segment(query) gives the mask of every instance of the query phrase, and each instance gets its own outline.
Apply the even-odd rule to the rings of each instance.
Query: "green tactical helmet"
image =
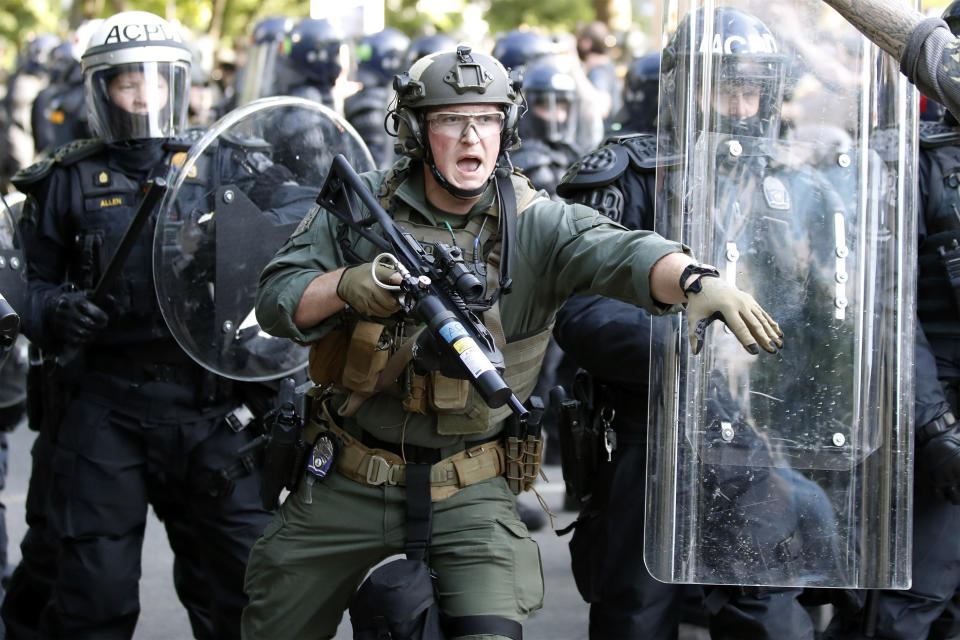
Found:
[[[425,159],[428,145],[424,124],[425,109],[430,107],[463,104],[492,104],[501,106],[505,114],[504,128],[501,137],[500,153],[518,148],[520,141],[517,131],[517,124],[526,109],[520,89],[521,82],[518,76],[512,78],[500,62],[488,55],[472,53],[470,46],[458,46],[457,51],[442,51],[427,55],[414,62],[408,72],[395,76],[393,84],[397,94],[396,108],[389,113],[394,129],[388,132],[397,137],[395,153],[417,159]]]
[[[943,10],[942,18],[947,24],[953,34],[956,35],[960,32],[960,0],[954,0]]]

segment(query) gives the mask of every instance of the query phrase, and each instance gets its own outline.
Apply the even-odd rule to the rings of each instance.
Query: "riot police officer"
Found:
[[[138,584],[146,511],[151,504],[164,524],[175,555],[175,585],[197,638],[238,636],[239,614],[245,602],[241,583],[248,549],[271,515],[259,506],[257,470],[219,484],[219,470],[234,462],[237,450],[252,439],[246,389],[208,372],[180,350],[159,314],[152,279],[152,234],[138,235],[102,308],[87,296],[114,254],[142,197],[147,180],[168,174],[174,154],[190,147],[176,137],[186,128],[191,57],[176,28],[156,15],[138,11],[118,13],[105,21],[94,34],[82,60],[88,114],[97,138],[62,147],[48,160],[20,173],[15,181],[29,194],[23,224],[26,253],[38,261],[28,272],[29,303],[23,332],[42,349],[48,365],[43,384],[44,431],[52,449],[50,466],[40,470],[50,475],[49,514],[59,549],[53,594],[39,623],[44,637],[83,638],[130,638],[139,613]]]
[[[941,121],[920,123],[917,312],[919,324],[916,330],[915,359],[915,416],[916,434],[912,572],[913,578],[911,589],[869,592],[862,600],[863,609],[842,609],[831,623],[830,638],[934,638],[953,637],[960,629],[956,604],[960,596],[960,571],[956,570],[960,548],[941,534],[960,526],[960,424],[956,419],[960,388],[960,283],[951,267],[960,256],[960,223],[955,212],[960,204],[960,173],[956,169],[960,153],[960,130],[951,112],[944,112]],[[960,4],[956,0],[945,8],[943,18],[955,31],[959,25],[956,17]]]
[[[233,102],[229,101],[219,107],[219,113],[224,114],[236,106],[242,106],[259,98],[281,94],[288,81],[288,77],[291,72],[286,67],[286,62],[282,53],[285,40],[296,23],[295,19],[283,16],[271,16],[261,20],[255,25],[251,35],[251,42],[247,52],[247,62],[239,68],[236,80],[237,88]]]
[[[396,29],[387,28],[379,32],[365,36],[356,46],[357,70],[357,79],[362,85],[360,91],[344,99],[344,115],[367,145],[380,168],[388,168],[394,161],[392,140],[387,136],[384,124],[388,104],[393,94],[390,84],[394,75],[400,72],[404,57],[410,45],[409,39]]]
[[[512,162],[529,178],[536,188],[546,190],[552,197],[556,197],[556,187],[566,170],[580,156],[573,145],[576,133],[576,89],[574,79],[549,62],[541,62],[528,69],[523,79],[523,91],[529,110],[518,126],[522,146],[511,155]]]
[[[650,133],[656,131],[660,67],[660,51],[655,51],[635,58],[631,61],[626,74],[623,92],[623,106],[612,120],[608,131],[609,135],[623,135],[633,133]]]
[[[55,61],[55,69],[48,87],[41,91],[33,103],[32,122],[35,147],[38,154],[45,154],[74,140],[91,137],[86,115],[81,61],[81,57],[91,36],[103,20],[86,20],[78,27],[72,39],[55,48],[52,57]]]
[[[448,637],[520,638],[520,623],[541,605],[543,590],[537,547],[516,514],[516,501],[500,462],[509,406],[491,407],[464,381],[444,374],[467,375],[428,358],[430,347],[414,348],[413,318],[404,319],[396,295],[373,280],[371,262],[379,251],[317,207],[264,270],[256,307],[264,330],[312,344],[321,358],[313,379],[322,381],[303,439],[316,443],[310,463],[320,474],[301,466],[302,479],[251,553],[246,585],[250,600],[243,617],[244,637],[332,637],[351,595],[369,568],[404,547],[405,503],[424,500],[414,509],[432,511],[432,532],[425,541]],[[555,310],[572,293],[613,293],[660,314],[682,300],[680,284],[699,280],[681,246],[647,232],[628,232],[584,206],[560,204],[533,190],[524,176],[497,167],[505,151],[514,146],[522,98],[501,63],[461,45],[456,52],[440,52],[423,58],[397,79],[398,150],[406,156],[390,169],[360,176],[395,222],[421,243],[435,243],[434,255],[441,259],[448,241],[477,257],[463,263],[484,285],[462,299],[502,335],[497,338],[515,394],[524,399],[533,387]],[[780,344],[775,325],[750,297],[713,278],[687,303],[694,327],[715,304],[729,305],[723,317],[734,319],[748,304],[747,326],[733,328],[752,352]],[[415,497],[413,484],[402,487],[417,472],[423,480]],[[507,271],[512,293],[502,292]],[[372,621],[353,618],[355,627]]]
[[[342,105],[338,104],[334,91],[335,85],[348,66],[347,52],[344,33],[328,19],[303,18],[293,27],[288,36],[290,44],[287,60],[293,75],[279,93],[313,100],[331,108],[338,112],[342,112]]]
[[[588,443],[598,455],[588,458],[584,469],[570,469],[584,479],[578,496],[585,501],[570,544],[573,572],[582,596],[590,603],[590,638],[676,638],[687,590],[684,585],[665,583],[651,575],[635,542],[644,537],[645,508],[640,497],[648,472],[647,431],[648,366],[650,354],[665,350],[664,333],[645,330],[653,320],[643,310],[608,298],[574,297],[559,311],[555,332],[558,342],[569,356],[593,375],[578,377],[575,400],[590,409],[584,418],[592,423],[599,443]],[[717,168],[717,194],[707,202],[767,210],[750,186],[766,176],[788,194],[797,220],[820,220],[822,207],[840,206],[837,195],[821,180],[802,172],[766,168],[770,152],[763,149],[777,136],[784,61],[768,28],[751,14],[725,6],[713,14],[717,41],[746,43],[732,51],[719,50],[715,65],[724,78],[712,100],[711,118],[699,113],[696,122],[711,134],[739,140],[748,159]],[[716,495],[725,496],[699,532],[704,546],[741,549],[728,555],[719,550],[711,551],[712,574],[737,584],[774,584],[777,570],[786,571],[802,548],[812,557],[829,556],[831,530],[837,524],[830,510],[822,508],[822,490],[793,469],[723,463],[706,465],[701,483]],[[630,228],[653,228],[653,198],[675,198],[669,176],[659,192],[655,181],[658,153],[655,133],[617,137],[573,167],[558,188],[560,195],[590,205]],[[712,638],[813,638],[813,622],[799,602],[800,588],[704,586],[704,603]],[[704,51],[691,36],[690,17],[683,20],[664,52],[664,81],[673,87],[671,115],[679,123],[680,95],[695,63],[687,53]],[[721,407],[732,416],[748,413],[724,392],[724,374],[711,372],[707,412]],[[718,227],[719,245],[727,246],[759,231],[743,231],[751,216],[745,212],[738,228]],[[737,506],[760,501],[770,507],[793,499],[796,511],[765,515]],[[675,137],[659,139],[664,165],[674,162]],[[772,259],[763,274],[779,284],[791,278]],[[773,551],[786,540],[797,547],[782,559]],[[764,560],[757,563],[746,549],[763,549]],[[776,369],[783,364],[760,360],[754,367]],[[760,435],[746,449],[765,451]],[[777,250],[786,258],[794,255],[787,245]],[[822,307],[832,309],[832,297]],[[696,37],[704,37],[701,24]]]

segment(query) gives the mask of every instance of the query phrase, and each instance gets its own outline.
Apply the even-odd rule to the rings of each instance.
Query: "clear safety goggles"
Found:
[[[472,126],[477,135],[481,139],[501,134],[504,124],[504,114],[499,111],[468,114],[452,112],[435,112],[427,115],[426,120],[432,133],[453,138],[458,138],[466,135],[468,128]]]

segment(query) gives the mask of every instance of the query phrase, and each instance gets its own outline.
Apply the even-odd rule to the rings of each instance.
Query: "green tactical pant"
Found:
[[[375,487],[363,485],[336,473],[308,489],[305,482],[288,497],[251,551],[244,586],[250,601],[242,615],[242,637],[246,640],[301,640],[333,638],[350,599],[369,570],[385,558],[403,553],[405,534],[405,488],[393,486]],[[518,516],[515,498],[501,476],[469,486],[448,499],[434,503],[433,532],[428,561],[437,574],[440,606],[444,616],[497,615],[523,623],[529,613],[541,607],[544,589],[539,548]],[[507,640],[501,635],[459,636],[473,640]]]

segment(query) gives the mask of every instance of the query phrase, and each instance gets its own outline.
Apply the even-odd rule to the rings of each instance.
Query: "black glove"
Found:
[[[110,318],[105,311],[91,301],[84,292],[76,291],[64,291],[53,301],[50,322],[50,326],[56,338],[64,343],[76,345],[88,342],[100,331],[106,328]]]
[[[923,427],[918,432],[918,444],[915,457],[915,466],[918,477],[928,482],[940,495],[953,504],[960,505],[960,424],[949,413]]]

